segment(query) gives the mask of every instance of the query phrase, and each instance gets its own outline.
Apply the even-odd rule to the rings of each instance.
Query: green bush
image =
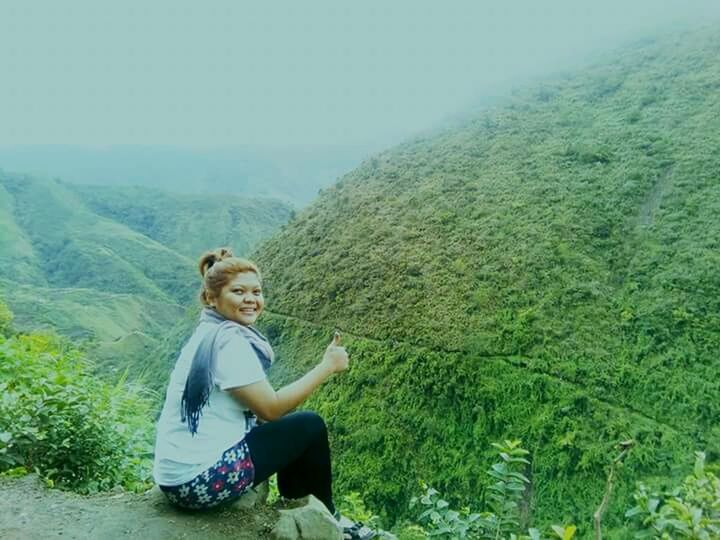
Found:
[[[55,335],[33,334],[0,339],[0,472],[20,467],[39,473],[51,484],[84,492],[91,492],[121,485],[127,489],[141,489],[148,484],[151,469],[152,441],[151,401],[137,389],[129,386],[122,380],[114,386],[94,377],[89,362],[65,341]]]
[[[687,477],[681,485],[669,491],[663,492],[653,492],[640,482],[634,497],[637,504],[626,513],[626,517],[630,517],[639,522],[640,531],[636,534],[636,538],[684,538],[698,540],[709,540],[713,538],[720,538],[720,479],[705,468],[705,453],[696,451],[696,460],[693,473]]]
[[[424,509],[417,519],[422,524],[421,531],[428,537],[476,540],[486,539],[541,540],[541,531],[536,528],[527,528],[522,524],[521,507],[524,496],[529,488],[530,481],[523,473],[530,463],[525,457],[530,453],[521,447],[519,440],[507,440],[502,443],[491,443],[497,450],[502,461],[494,464],[486,473],[495,481],[488,489],[486,499],[489,509],[481,512],[472,512],[468,506],[459,511],[452,509],[447,501],[441,498],[438,491],[425,485],[426,493],[420,497],[413,497],[410,503],[410,508],[420,507]],[[553,525],[551,537],[569,540],[574,538],[576,530],[574,525],[565,526]]]

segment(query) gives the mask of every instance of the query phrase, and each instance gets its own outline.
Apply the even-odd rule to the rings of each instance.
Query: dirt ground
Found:
[[[120,492],[120,493],[85,496],[44,487],[35,475],[20,478],[0,480],[0,539],[21,540],[54,538],[69,539],[123,539],[138,538],[151,540],[160,539],[225,539],[229,538],[261,540],[270,538],[270,531],[278,516],[275,509],[263,505],[250,510],[232,507],[203,512],[183,512],[171,507],[159,491],[153,491],[140,495]]]

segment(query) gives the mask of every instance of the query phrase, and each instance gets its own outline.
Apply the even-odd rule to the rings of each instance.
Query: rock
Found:
[[[272,532],[274,540],[342,540],[343,536],[340,526],[321,501],[310,495],[307,504],[302,507],[284,510],[280,510],[280,518]]]
[[[300,536],[300,533],[296,524],[294,517],[283,510],[281,513],[280,517],[273,528],[271,533],[273,540],[298,540]]]
[[[164,494],[156,484],[153,487],[146,491],[145,490],[144,496],[153,504],[169,504],[168,500]]]
[[[265,504],[269,495],[269,487],[267,481],[266,481],[249,490],[235,501],[231,506],[247,509],[252,508],[259,504]]]

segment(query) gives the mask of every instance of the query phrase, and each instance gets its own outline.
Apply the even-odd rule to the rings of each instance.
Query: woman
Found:
[[[339,516],[332,499],[330,454],[326,427],[322,418],[314,412],[288,413],[302,403],[319,386],[332,375],[347,370],[349,359],[337,333],[317,365],[300,379],[276,391],[270,386],[265,373],[273,360],[273,352],[266,338],[252,326],[263,311],[264,305],[260,273],[252,262],[233,256],[230,250],[222,248],[202,255],[198,266],[203,279],[200,298],[204,307],[197,327],[181,352],[171,376],[163,409],[158,423],[154,469],[155,480],[170,501],[181,507],[195,509],[209,508],[233,499],[277,473],[277,483],[281,495],[288,498],[299,498],[311,494],[318,498],[345,528],[346,538],[372,538],[372,531]]]

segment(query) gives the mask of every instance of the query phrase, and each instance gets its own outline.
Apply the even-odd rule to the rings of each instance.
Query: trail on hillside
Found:
[[[581,389],[589,394],[591,398],[614,409],[621,409],[665,428],[672,432],[686,433],[682,427],[669,424],[656,418],[645,412],[625,403],[620,403],[606,397],[601,397],[591,392],[587,386],[558,374],[532,366],[532,357],[514,356],[499,354],[479,354],[473,353],[473,356],[490,359],[496,359],[516,368],[521,368],[533,373],[546,376],[559,382],[577,388]],[[462,350],[451,350],[440,347],[431,347],[421,346],[405,341],[393,340],[394,343],[415,349],[420,349],[442,354],[465,354]],[[321,323],[312,322],[292,315],[266,310],[274,316],[285,318],[308,325],[323,328],[329,327]],[[387,343],[387,341],[363,335],[353,334],[343,331],[345,335],[370,342],[377,343]]]
[[[653,224],[655,214],[660,207],[663,197],[670,189],[672,185],[672,179],[673,167],[668,167],[658,178],[650,191],[641,205],[637,218],[638,225],[641,227],[648,227]]]
[[[259,540],[271,538],[269,532],[277,518],[276,511],[268,507],[261,507],[249,510],[233,507],[200,513],[182,512],[170,506],[160,492],[154,490],[142,495],[121,492],[88,496],[45,488],[36,475],[30,475],[16,479],[0,479],[0,538],[11,540],[29,540],[53,538],[74,539],[93,539],[140,538],[149,540],[172,539],[225,539],[230,538]]]

